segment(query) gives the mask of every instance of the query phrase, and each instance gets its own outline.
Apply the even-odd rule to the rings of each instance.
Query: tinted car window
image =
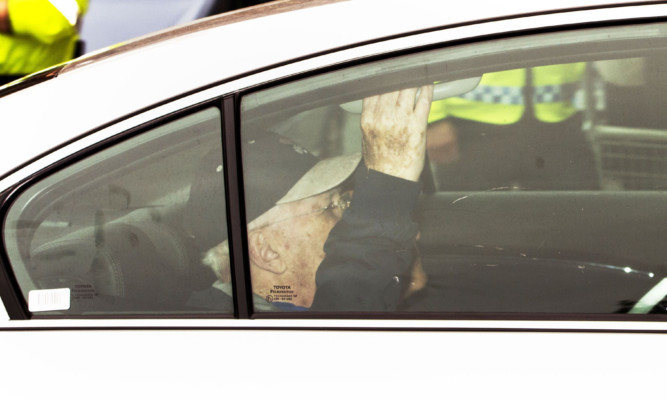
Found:
[[[158,315],[192,313],[232,313],[231,303],[198,293],[215,282],[215,275],[201,261],[201,249],[227,235],[223,187],[220,112],[215,108],[210,108],[163,124],[87,157],[36,183],[21,194],[11,207],[4,228],[4,235],[13,270],[32,315],[113,315],[136,314]]]
[[[662,25],[637,26],[546,34],[456,46],[369,63],[261,90],[243,97],[241,131],[251,272],[256,311],[371,311],[465,313],[663,313],[665,251],[661,239],[665,234],[665,155],[664,82],[666,42]],[[434,98],[428,114],[427,156],[416,206],[410,208],[410,186],[376,177],[366,167],[369,148],[362,146],[362,98],[430,84],[434,84]]]

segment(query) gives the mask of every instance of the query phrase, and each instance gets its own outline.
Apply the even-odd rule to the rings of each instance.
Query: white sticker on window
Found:
[[[28,301],[29,312],[40,312],[47,311],[68,310],[70,307],[70,288],[63,288],[60,289],[33,290],[29,292]]]

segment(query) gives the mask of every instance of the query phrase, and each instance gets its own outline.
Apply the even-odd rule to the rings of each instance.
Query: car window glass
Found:
[[[241,131],[248,230],[249,261],[256,311],[496,313],[664,313],[665,250],[663,244],[667,180],[665,143],[667,124],[664,111],[667,43],[664,25],[650,24],[536,35],[454,46],[364,64],[257,91],[242,98]],[[405,116],[396,108],[384,124],[361,117],[362,106],[377,113],[378,97],[362,103],[362,98],[433,84],[433,101],[425,118],[426,160],[417,188],[398,173],[413,145],[398,135],[380,145],[380,138]],[[380,173],[367,165],[378,165],[377,148],[398,140]],[[407,113],[417,112],[420,102],[413,100]],[[410,93],[418,99],[429,88],[421,88]],[[398,93],[395,104],[407,101]]]
[[[220,113],[217,108],[209,108],[165,123],[89,156],[45,178],[22,193],[11,207],[4,228],[5,243],[14,273],[32,315],[121,315],[130,314],[161,315],[169,314],[232,313],[231,287],[224,287],[210,295],[208,290],[218,275],[230,273],[220,270],[212,271],[201,259],[202,250],[226,237],[226,225],[223,182]]]

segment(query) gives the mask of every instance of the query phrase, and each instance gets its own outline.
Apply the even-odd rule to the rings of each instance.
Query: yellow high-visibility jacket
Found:
[[[484,74],[480,83],[476,89],[461,96],[433,102],[428,122],[434,122],[449,116],[490,124],[505,125],[516,123],[522,118],[528,101],[532,102],[534,117],[539,121],[550,123],[560,122],[567,119],[581,109],[583,100],[580,86],[586,64],[580,63],[553,65],[530,68],[531,84],[530,91],[525,90],[528,73],[527,69],[518,69]],[[532,99],[526,99],[526,93],[532,93]]]
[[[25,75],[67,61],[73,57],[76,43],[78,36],[77,24],[79,17],[85,13],[88,7],[88,0],[8,0],[9,20],[12,32],[8,34],[0,34],[0,75]]]

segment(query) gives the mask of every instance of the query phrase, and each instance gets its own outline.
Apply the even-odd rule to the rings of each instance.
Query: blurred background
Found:
[[[75,57],[102,49],[144,35],[213,15],[270,2],[269,0],[0,0],[0,86],[18,80],[28,75],[67,61]]]
[[[90,52],[146,34],[208,16],[268,2],[270,0],[89,0],[89,8],[83,19],[81,34],[84,45],[84,53]]]

